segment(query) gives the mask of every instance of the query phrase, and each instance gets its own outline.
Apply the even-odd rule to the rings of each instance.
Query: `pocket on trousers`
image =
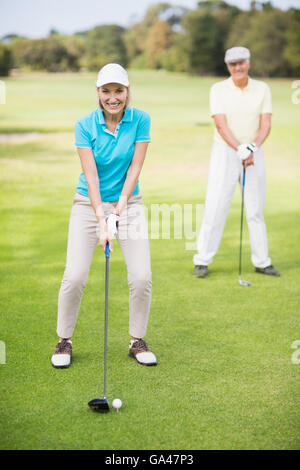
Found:
[[[131,196],[128,201],[128,204],[139,203],[143,204],[142,196],[141,193],[137,193],[139,194],[133,195]]]
[[[83,195],[78,193],[75,193],[75,195],[73,199],[73,204],[76,203],[91,204],[90,201],[89,197]]]

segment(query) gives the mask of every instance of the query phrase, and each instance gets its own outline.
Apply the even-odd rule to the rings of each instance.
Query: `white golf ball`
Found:
[[[115,409],[119,410],[120,409],[122,405],[122,401],[119,399],[117,398],[113,400],[112,405]]]

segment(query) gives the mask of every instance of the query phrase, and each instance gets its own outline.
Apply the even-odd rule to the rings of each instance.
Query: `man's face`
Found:
[[[237,62],[229,63],[227,66],[231,76],[234,80],[241,80],[247,77],[248,75],[248,71],[250,67],[250,63],[249,60],[242,60]]]

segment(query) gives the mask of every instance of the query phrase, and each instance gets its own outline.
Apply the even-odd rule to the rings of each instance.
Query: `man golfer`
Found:
[[[265,203],[266,183],[264,159],[262,145],[270,132],[271,124],[272,105],[270,89],[266,83],[252,79],[247,75],[250,67],[250,51],[243,47],[234,47],[226,51],[225,58],[230,77],[213,85],[210,92],[210,104],[211,114],[215,123],[214,140],[212,148],[204,216],[197,243],[197,252],[193,259],[195,267],[194,273],[195,277],[204,278],[208,276],[208,267],[212,262],[220,243],[228,212],[237,182],[241,182],[244,167],[246,171],[246,180],[244,197],[245,209],[250,238],[251,252],[251,259],[256,272],[271,276],[280,276],[279,272],[272,266],[268,251],[268,246],[266,228],[263,213]]]

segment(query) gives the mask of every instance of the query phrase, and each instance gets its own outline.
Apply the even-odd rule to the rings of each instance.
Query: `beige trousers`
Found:
[[[94,251],[98,244],[97,219],[88,197],[76,193],[74,199],[70,217],[66,265],[59,293],[58,304],[58,314],[57,331],[59,337],[66,338],[72,337],[74,330],[80,306],[83,290],[86,285]],[[131,197],[120,217],[117,239],[121,248],[126,264],[129,289],[129,334],[140,339],[145,336],[148,322],[151,301],[152,287],[152,279],[147,222],[141,195],[139,194]],[[103,202],[104,214],[108,215],[112,212],[117,204],[116,202]]]

